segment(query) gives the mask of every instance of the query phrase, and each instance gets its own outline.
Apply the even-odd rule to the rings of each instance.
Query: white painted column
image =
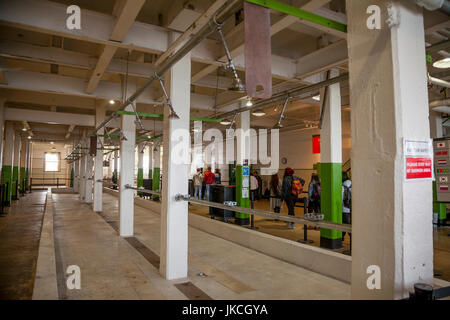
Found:
[[[190,54],[188,54],[170,69],[166,76],[165,82],[168,88],[171,102],[180,119],[169,119],[169,107],[164,107],[163,156],[163,167],[164,171],[162,187],[161,233],[160,268],[161,275],[169,280],[178,279],[187,277],[188,265],[188,203],[184,201],[176,201],[174,197],[178,194],[188,195],[188,183],[190,168],[190,134],[189,130],[190,120],[190,91],[191,65]]]
[[[131,189],[126,189],[125,185],[134,186],[135,147],[135,141],[136,137],[135,130],[135,115],[121,115],[121,125],[122,133],[120,149],[120,175],[118,185],[119,183],[119,204],[120,226],[120,235],[123,237],[129,237],[134,235],[134,198],[135,192]],[[124,110],[129,111],[133,110],[131,104]]]
[[[16,132],[15,134],[14,147],[13,169],[13,183],[14,183],[12,191],[13,197],[15,199],[19,199],[19,196],[18,185],[20,185],[20,168],[21,146],[21,138],[20,133]]]
[[[443,136],[443,127],[442,114],[438,112],[430,110],[430,129],[431,137],[434,138],[442,138]]]
[[[342,223],[342,154],[341,101],[340,84],[337,83],[330,86],[321,89],[321,99],[324,103],[322,126],[320,133],[321,151],[321,211],[324,215],[324,220],[329,222]],[[342,232],[335,230],[321,228],[320,246],[331,249],[338,249],[342,247]],[[330,72],[330,79],[339,76],[339,71],[333,68]],[[323,80],[326,80],[324,74]]]
[[[147,149],[148,155],[148,179],[152,179],[153,175],[153,143],[149,144]]]
[[[94,158],[93,156],[89,154],[89,149],[87,149],[86,150],[86,154],[85,159],[86,157],[85,180],[85,197],[84,201],[89,204],[93,202],[93,172]],[[89,148],[90,144],[89,136],[86,141],[88,142],[86,144],[88,148]]]
[[[15,134],[14,127],[12,122],[8,121],[5,125],[5,143],[3,157],[2,183],[4,184],[8,183],[8,191],[5,198],[6,204],[11,204],[11,197],[12,193],[11,190],[13,171],[14,150],[14,146]]]
[[[80,178],[80,160],[77,160],[73,162],[74,168],[74,192],[78,193],[79,192]]]
[[[80,187],[79,192],[80,200],[84,201],[85,200],[86,192],[85,194],[86,186],[86,159],[88,151],[85,148],[87,147],[86,138],[87,133],[86,129],[83,129],[83,131],[81,141],[81,145],[82,149],[80,151],[81,155],[80,164]]]
[[[98,148],[103,145],[104,137],[97,137],[97,147],[94,166],[94,203],[93,208],[94,212],[102,212],[103,175],[103,150],[99,150]],[[105,104],[104,102],[96,106],[96,110],[95,125],[97,127],[104,121],[105,117]],[[103,135],[105,132],[104,127],[96,133]]]
[[[142,143],[138,145],[138,161],[137,180],[137,187],[142,187],[143,185],[143,181],[144,175],[143,168],[144,160],[143,162],[144,157],[144,153],[145,145],[146,144]]]
[[[250,160],[250,111],[246,111],[239,114],[236,118],[236,142],[237,140],[236,165],[243,165],[245,159]],[[245,106],[245,102],[241,102],[241,107]]]
[[[380,0],[376,3],[382,8],[381,15],[382,26],[380,30],[369,30],[366,26],[366,9],[373,4],[372,0],[347,0],[350,83],[350,93],[352,141],[352,193],[352,262],[351,295],[353,299],[399,299],[407,296],[417,282],[433,284],[432,190],[432,181],[405,181],[403,140],[428,141],[430,137],[424,28],[422,10],[411,0]],[[391,28],[384,22],[388,19],[386,6],[392,4],[396,25]],[[381,287],[370,290],[367,283],[373,283],[378,273]],[[367,273],[371,266],[380,271],[368,279],[374,272]]]

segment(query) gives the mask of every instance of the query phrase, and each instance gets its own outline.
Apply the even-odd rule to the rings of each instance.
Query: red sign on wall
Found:
[[[313,154],[320,154],[321,150],[320,145],[320,135],[317,135],[312,137],[312,141],[313,151],[312,149]]]
[[[406,158],[406,179],[423,179],[432,178],[432,162],[431,158],[423,158],[410,157]]]

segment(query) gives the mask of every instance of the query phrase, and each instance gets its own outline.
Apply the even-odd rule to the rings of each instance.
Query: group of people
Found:
[[[270,191],[270,210],[279,214],[283,202],[285,202],[288,209],[288,214],[295,217],[295,204],[299,199],[299,195],[303,193],[303,186],[305,185],[305,181],[301,178],[294,175],[294,170],[290,168],[286,168],[284,174],[283,180],[281,182],[277,174],[272,175],[271,178],[269,187]],[[313,173],[308,188],[308,194],[307,203],[308,213],[312,213],[317,214],[321,212],[320,203],[321,205],[321,186],[319,176],[315,173]],[[351,182],[347,174],[343,171],[342,176],[343,223],[351,224]],[[296,227],[294,222],[288,222],[288,228],[292,229]],[[346,233],[344,232],[342,236],[343,241]]]
[[[211,185],[216,184],[221,184],[221,174],[219,169],[215,169],[214,174],[211,170],[211,167],[207,167],[207,170],[203,173],[203,168],[197,168],[197,172],[193,175],[194,191],[194,195],[195,199],[202,199],[202,193],[203,185],[205,185],[206,195],[206,200],[210,200],[210,195]]]

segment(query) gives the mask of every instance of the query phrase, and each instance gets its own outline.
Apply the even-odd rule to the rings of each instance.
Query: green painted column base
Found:
[[[160,168],[154,168],[153,171],[153,175],[152,190],[157,191],[161,190],[160,189]],[[159,200],[159,196],[157,195],[152,195],[152,199],[155,201],[157,201]]]
[[[26,168],[25,173],[25,190],[28,190],[29,188],[29,172],[28,168]]]
[[[137,177],[137,186],[138,188],[143,186],[143,168],[138,168]],[[143,193],[138,191],[137,194],[139,195],[143,195]]]
[[[2,167],[2,184],[6,184],[6,190],[3,194],[3,201],[5,206],[10,206],[11,202],[11,190],[12,174],[12,170],[13,172],[12,166],[6,165]]]
[[[437,182],[433,181],[433,214],[437,213],[438,214],[438,218],[437,225],[445,225],[447,221],[447,214],[446,205],[445,203],[441,203],[437,201],[437,192],[436,183]]]
[[[19,184],[20,188],[20,191],[24,193],[26,189],[25,188],[25,167],[21,167],[20,170],[20,180]]]
[[[342,223],[342,163],[320,163],[321,183],[321,213],[324,214],[324,221],[339,223]],[[321,228],[320,246],[329,249],[337,249],[342,248],[342,232],[335,230]]]
[[[118,184],[118,173],[119,172],[115,171],[113,173],[112,179],[112,183],[117,184]],[[113,189],[116,190],[118,189],[118,186],[117,185],[113,185]]]
[[[12,185],[11,194],[11,198],[14,200],[18,200],[18,186],[20,182],[18,181],[19,177],[19,168],[16,166],[13,167]]]
[[[250,208],[250,199],[248,198],[243,198],[242,195],[243,172],[243,167],[242,165],[238,165],[237,167],[236,165],[236,173],[235,177],[236,185],[236,201],[238,206],[245,208]],[[250,223],[250,215],[244,213],[236,212],[235,215],[235,224],[242,225],[249,225]]]

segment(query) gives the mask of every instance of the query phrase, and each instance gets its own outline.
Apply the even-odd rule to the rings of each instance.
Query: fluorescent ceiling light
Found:
[[[256,109],[258,110],[254,110],[252,113],[254,116],[261,117],[265,115],[266,113],[261,109]]]
[[[320,95],[315,95],[317,96],[313,96],[312,99],[318,101],[320,101]]]
[[[225,125],[230,125],[231,123],[231,121],[227,119],[223,119],[220,123],[220,124]]]
[[[433,67],[442,69],[449,68],[450,68],[450,57],[449,57],[442,59],[433,63]]]

